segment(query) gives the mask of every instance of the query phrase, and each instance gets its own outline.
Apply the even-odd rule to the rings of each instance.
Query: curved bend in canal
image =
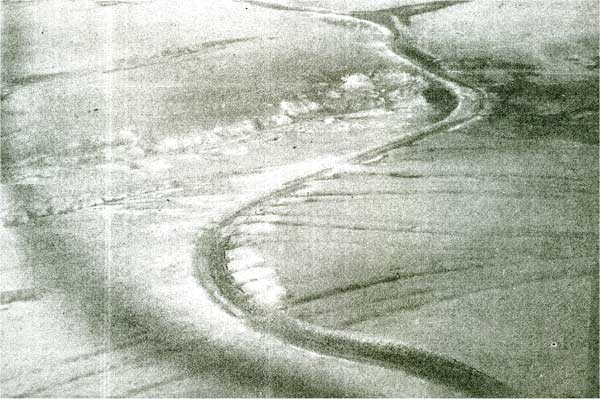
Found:
[[[3,251],[1,392],[6,396],[170,396],[381,396],[442,397],[459,396],[596,397],[598,386],[598,3],[590,0],[354,1],[193,2],[185,1],[4,1],[2,6],[2,239]]]

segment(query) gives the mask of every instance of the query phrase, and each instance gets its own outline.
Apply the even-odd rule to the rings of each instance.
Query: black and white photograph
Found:
[[[599,102],[600,0],[0,0],[1,125],[0,168],[0,398],[219,398],[342,397],[477,398],[599,398]]]

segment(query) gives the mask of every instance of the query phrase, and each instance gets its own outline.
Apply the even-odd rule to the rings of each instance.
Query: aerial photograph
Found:
[[[600,1],[589,0],[0,0],[1,53],[0,180],[0,398],[395,397],[599,398],[599,294],[599,107]]]

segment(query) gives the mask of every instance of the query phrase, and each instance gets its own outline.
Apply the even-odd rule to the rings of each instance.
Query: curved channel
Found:
[[[416,376],[450,387],[468,395],[483,396],[513,396],[517,394],[512,388],[490,376],[465,364],[453,359],[390,340],[375,339],[365,335],[332,330],[313,325],[284,315],[281,311],[265,308],[250,301],[246,295],[234,285],[228,272],[225,252],[231,248],[227,231],[234,219],[247,210],[265,201],[282,196],[297,189],[308,179],[323,176],[331,169],[325,168],[317,172],[298,178],[239,210],[199,237],[195,262],[197,279],[211,294],[214,300],[219,303],[231,314],[250,323],[253,328],[259,331],[282,339],[290,344],[333,356],[405,371]],[[380,28],[392,32],[386,53],[400,65],[408,68],[452,93],[456,100],[456,107],[442,120],[422,129],[345,157],[341,162],[350,163],[367,163],[393,149],[417,140],[425,136],[454,129],[478,119],[486,109],[486,96],[484,91],[448,76],[436,63],[433,58],[416,47],[400,43],[399,25],[401,21],[393,13],[386,14],[383,24],[379,14],[377,22],[369,21],[363,13],[345,17],[352,18],[357,22],[377,23]],[[433,2],[432,7],[443,5],[448,6],[453,2]],[[264,4],[252,1],[253,5],[269,6]],[[316,12],[308,9],[302,12]]]

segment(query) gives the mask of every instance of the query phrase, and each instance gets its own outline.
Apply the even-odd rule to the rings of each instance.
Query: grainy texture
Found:
[[[315,0],[231,1],[6,1],[2,2],[1,238],[0,397],[18,397],[425,396],[598,396],[598,3],[586,0],[360,1]]]

